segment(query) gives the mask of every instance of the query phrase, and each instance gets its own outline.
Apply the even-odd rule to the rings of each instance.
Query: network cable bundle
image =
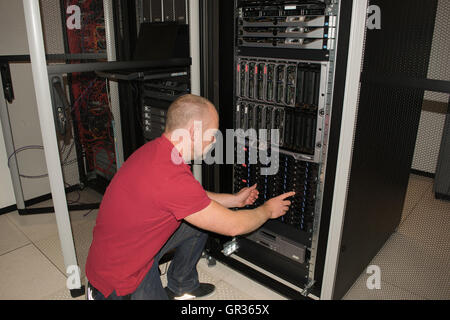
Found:
[[[78,145],[79,162],[85,167],[81,175],[86,174],[87,179],[94,179],[100,176],[108,181],[113,177],[116,171],[116,159],[114,141],[113,118],[109,102],[107,81],[98,77],[94,74],[80,73],[69,74],[70,93],[72,102],[72,118],[74,122],[75,141]],[[78,5],[81,9],[81,29],[67,29],[66,53],[80,54],[106,53],[106,45],[103,3],[97,1],[89,0],[78,1],[66,0],[64,4],[65,9],[71,5]]]
[[[273,197],[292,191],[296,192],[289,210],[283,217],[269,221],[258,230],[237,240],[239,244],[236,254],[254,263],[269,266],[268,270],[302,287],[311,286],[314,281],[315,261],[320,223],[321,197],[325,167],[328,121],[330,112],[336,27],[337,5],[329,1],[243,1],[235,1],[235,74],[234,89],[235,95],[234,118],[234,128],[244,132],[245,142],[238,143],[236,149],[237,156],[245,159],[244,163],[234,164],[233,185],[234,192],[257,183],[260,197],[252,207],[256,207]],[[278,167],[276,174],[265,175],[262,169],[270,166],[258,157],[255,163],[255,155],[259,155],[261,150],[265,151]],[[268,254],[280,263],[267,264],[262,258],[255,257]],[[272,141],[272,130],[278,130],[279,141]],[[250,136],[251,129],[257,133],[256,144]],[[261,129],[267,130],[265,136],[260,134]],[[275,152],[279,153],[279,157],[272,157]]]

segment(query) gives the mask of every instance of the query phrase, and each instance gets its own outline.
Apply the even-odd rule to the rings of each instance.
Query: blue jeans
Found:
[[[196,266],[202,254],[207,238],[207,234],[196,228],[184,222],[183,222],[154,258],[154,262],[151,268],[135,292],[127,296],[121,297],[117,296],[115,291],[106,299],[101,293],[89,284],[87,289],[93,291],[92,295],[94,300],[167,300],[168,297],[162,285],[159,270],[159,262],[162,257],[171,250],[176,249],[173,260],[170,264],[167,274],[168,288],[177,295],[183,294],[199,287],[198,275]]]

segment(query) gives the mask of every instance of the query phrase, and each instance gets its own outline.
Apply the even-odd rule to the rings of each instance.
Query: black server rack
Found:
[[[116,57],[118,61],[149,61],[153,60],[186,59],[186,66],[180,67],[154,68],[156,72],[168,76],[157,79],[141,76],[135,81],[119,83],[119,92],[121,108],[122,131],[124,156],[125,160],[136,150],[145,143],[151,140],[165,128],[165,114],[171,102],[179,96],[190,92],[190,70],[188,14],[185,0],[166,1],[158,0],[143,0],[135,1],[119,0],[114,2],[114,25],[119,27],[120,32],[115,32]],[[143,72],[148,70],[138,69],[133,72]]]
[[[233,127],[236,131],[237,138],[235,150],[236,160],[231,171],[232,179],[232,192],[237,192],[242,188],[257,183],[260,197],[252,207],[259,206],[272,197],[291,191],[296,191],[289,212],[281,218],[269,221],[258,230],[250,234],[233,239],[217,238],[210,241],[208,250],[214,257],[219,250],[228,254],[236,248],[234,254],[307,291],[320,287],[321,266],[317,268],[317,263],[323,264],[323,259],[318,257],[319,237],[328,152],[329,136],[336,73],[337,31],[339,15],[345,20],[343,25],[349,24],[352,3],[345,1],[343,13],[338,2],[329,1],[233,1],[234,26],[233,71],[228,80],[233,82],[233,99],[226,102],[233,104]],[[272,158],[278,168],[274,175],[264,173],[272,164],[258,157],[265,154]],[[344,34],[342,43],[344,57],[348,39]],[[345,71],[345,62],[337,69]],[[238,158],[244,159],[240,164]]]

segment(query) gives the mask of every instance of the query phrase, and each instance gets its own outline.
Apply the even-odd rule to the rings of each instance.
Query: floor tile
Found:
[[[22,231],[33,243],[50,237],[59,235],[56,222],[56,217],[54,213],[46,214],[41,214],[21,216],[16,211],[7,215],[8,217],[18,229]],[[91,210],[75,211],[69,212],[72,228],[84,223],[95,221],[97,216],[98,210]]]
[[[56,222],[56,218],[53,213],[49,214],[43,214],[20,216],[17,211],[6,215],[15,225],[19,229],[33,242],[43,239],[47,238],[58,233]]]
[[[25,216],[20,216],[18,213],[10,214],[10,217],[18,227],[22,229],[32,241],[36,241],[44,239],[57,234],[56,219],[54,213],[44,214],[40,214]],[[71,193],[67,194],[67,200],[69,205],[86,204],[90,204],[101,203],[102,195],[89,188],[85,189],[80,191],[75,191]],[[99,209],[89,210],[83,209],[85,210],[71,211],[69,213],[72,227],[90,220],[95,220]],[[50,199],[29,207],[32,208],[53,207],[53,200]]]
[[[407,218],[402,223],[398,229],[398,232],[415,240],[420,247],[435,256],[450,256],[450,202],[435,199],[431,190],[429,190],[424,197]]]
[[[87,188],[83,190],[77,190],[70,193],[66,194],[67,203],[75,205],[80,204],[85,204],[100,203],[102,199],[102,195],[90,188]],[[53,206],[53,199],[47,200],[34,205],[30,206],[30,208],[34,208],[51,207]]]
[[[233,286],[222,280],[215,284],[216,288],[216,291],[210,296],[203,298],[197,300],[228,300],[232,301],[237,300],[255,300],[255,298],[247,294]]]
[[[240,286],[239,289],[235,286],[222,279],[223,277],[217,275],[226,270],[227,276],[236,272],[230,269],[218,261],[214,267],[208,267],[206,259],[200,259],[197,268],[200,282],[214,284],[216,287],[216,291],[210,296],[198,300],[269,300],[274,298],[273,292],[265,288],[256,294],[255,296],[253,291],[249,292],[244,292],[241,288],[247,288],[245,283]],[[166,263],[160,267],[162,273],[161,280],[164,287],[167,286]],[[253,281],[247,279],[247,283]],[[254,285],[259,286],[258,284],[254,283]]]
[[[208,263],[207,259],[202,258],[199,262],[197,266],[197,267],[199,271],[203,271],[208,273],[215,278],[219,280],[221,280],[228,276],[231,272],[236,272],[231,269],[218,261],[215,262],[217,263],[213,266],[209,266]]]
[[[98,209],[93,209],[93,210],[73,211],[69,212],[70,216],[72,227],[74,227],[87,222],[91,223],[95,223],[98,213]]]
[[[77,261],[81,270],[81,276],[84,277],[85,273],[85,266],[90,246],[92,242],[92,232],[95,225],[95,221],[90,221],[73,227],[74,244],[77,257]],[[59,270],[65,274],[65,266],[60,243],[58,235],[56,235],[48,238],[37,241],[35,244],[43,253]]]
[[[424,197],[427,192],[431,192],[432,187],[433,183],[433,179],[416,175],[411,175],[410,178],[402,212],[402,221],[408,217],[409,215],[417,205]]]
[[[61,289],[66,284],[66,279],[62,273],[31,244],[1,256],[0,257],[0,300],[21,300],[40,299]]]
[[[198,271],[199,281],[203,283],[207,283],[216,284],[219,280],[210,274],[206,272],[199,268],[197,268]],[[167,272],[169,265],[170,267],[170,261],[169,263],[161,265],[160,267],[161,273],[162,274],[161,279],[163,286],[163,287],[167,286]]]
[[[6,253],[29,244],[30,242],[26,236],[12,223],[6,215],[1,215],[0,218],[0,256]]]
[[[385,282],[381,281],[380,289],[376,289],[370,290],[367,286],[367,280],[370,275],[363,273],[358,279],[352,287],[343,298],[343,300],[425,300],[425,298],[412,293]]]
[[[380,252],[376,256],[370,264],[380,266],[382,280],[396,287],[429,299],[450,299],[450,255],[441,256],[437,256],[431,252],[423,249],[419,242],[409,236],[398,233],[394,233]]]

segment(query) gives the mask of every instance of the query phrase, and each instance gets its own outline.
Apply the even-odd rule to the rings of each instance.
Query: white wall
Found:
[[[26,146],[35,145],[42,146],[42,140],[31,68],[30,63],[12,63],[10,66],[15,98],[9,107],[10,120],[16,149]],[[0,0],[0,55],[28,55],[29,51],[27,39],[25,19],[23,9],[23,4],[21,0]],[[59,54],[64,53],[64,49],[60,11],[60,0],[40,0],[41,11],[46,49],[47,54]],[[18,163],[21,174],[33,176],[47,173],[44,154],[43,150],[28,150],[17,155]],[[4,147],[4,137],[0,134],[0,209],[15,203],[7,161],[7,157]],[[51,192],[48,178],[34,179],[21,178],[25,201]],[[65,167],[63,171],[65,182],[70,185],[75,185],[79,183],[77,163]],[[75,148],[72,148],[68,161],[76,158]],[[66,152],[60,157],[65,158],[71,146],[66,146]]]
[[[11,64],[11,73],[15,95],[15,99],[9,107],[13,135],[16,148],[31,145],[42,145],[41,133],[38,118],[35,94],[30,64]],[[6,55],[29,54],[24,14],[22,1],[0,0],[0,55]],[[4,147],[3,135],[0,135],[0,181],[1,185],[0,208],[10,205],[15,203]],[[22,174],[35,175],[47,172],[43,151],[27,151],[18,155],[19,168]],[[50,192],[49,182],[47,178],[36,180],[22,179],[22,183],[25,200],[33,198]]]

